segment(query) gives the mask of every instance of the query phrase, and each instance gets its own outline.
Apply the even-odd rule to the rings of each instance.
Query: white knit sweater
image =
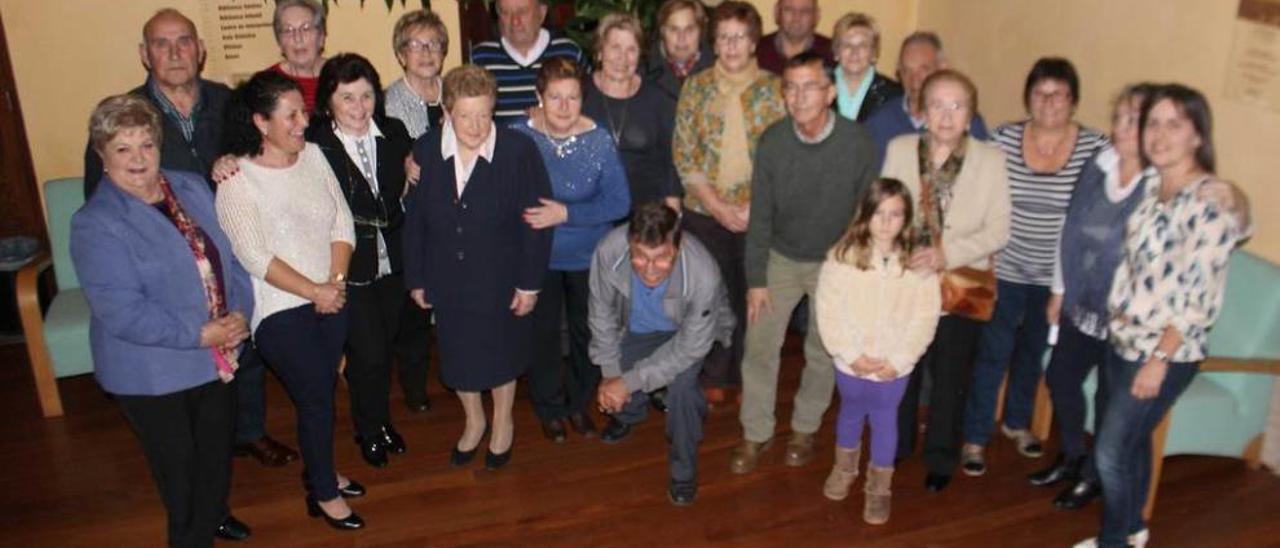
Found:
[[[219,185],[216,200],[219,222],[231,241],[236,257],[252,277],[255,301],[252,324],[255,331],[261,320],[274,313],[307,304],[308,300],[273,286],[264,280],[272,258],[282,261],[307,278],[318,283],[327,282],[330,276],[332,242],[345,242],[354,246],[355,240],[353,220],[340,187],[321,151],[309,142],[293,165],[282,169],[263,167],[245,158],[238,159],[239,172]]]
[[[830,254],[821,268],[816,294],[817,325],[823,342],[839,370],[849,375],[871,378],[856,374],[850,365],[863,355],[878,359],[887,359],[901,377],[909,374],[934,337],[941,309],[941,292],[938,278],[935,274],[921,275],[911,271],[904,271],[895,255],[888,257],[874,252],[869,270],[860,270],[854,265],[834,260]]]

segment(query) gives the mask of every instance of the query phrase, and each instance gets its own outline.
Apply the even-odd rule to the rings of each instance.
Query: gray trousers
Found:
[[[703,363],[700,361],[677,375],[667,387],[666,401],[667,405],[665,433],[669,443],[668,455],[672,480],[676,482],[695,482],[697,477],[697,450],[703,436],[702,426],[707,412],[707,402],[697,382]],[[673,337],[676,332],[658,332],[643,334],[628,333],[622,342],[621,351],[621,368],[624,373],[630,371],[637,362],[647,357]],[[639,390],[633,392],[627,404],[613,417],[626,424],[638,424],[646,419],[649,406],[649,395]]]

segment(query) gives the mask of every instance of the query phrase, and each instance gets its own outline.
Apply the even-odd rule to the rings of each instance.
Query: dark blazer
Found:
[[[70,253],[91,312],[90,339],[96,379],[106,392],[123,395],[166,395],[203,384],[217,379],[211,350],[199,346],[201,328],[209,319],[204,287],[187,241],[168,218],[157,209],[124,192],[108,180],[72,217]],[[227,309],[252,318],[253,293],[249,276],[239,263],[214,211],[214,197],[204,178],[197,173],[163,171],[183,209],[216,245],[222,269]]]
[[[678,101],[684,79],[678,78],[664,57],[660,40],[653,45],[644,61],[645,65],[642,75],[644,79],[654,84],[665,93],[674,101]],[[709,44],[703,43],[700,48],[699,58],[688,75],[695,74],[711,66],[715,60],[715,55]]]
[[[901,96],[904,91],[900,84],[878,72],[876,72],[858,113],[856,121],[860,123],[865,121],[872,113],[889,100]]]
[[[405,283],[409,289],[424,289],[427,300],[435,306],[443,384],[457,390],[478,391],[500,385],[524,373],[533,351],[530,316],[516,318],[509,308],[515,289],[540,290],[549,261],[552,229],[533,230],[521,219],[525,208],[539,205],[539,198],[552,198],[551,184],[536,145],[526,136],[508,128],[494,128],[496,142],[492,163],[479,158],[462,196],[456,194],[455,157],[444,159],[441,152],[442,131],[428,131],[414,145],[414,160],[422,167],[421,181],[407,196],[404,235]]]
[[[379,196],[375,197],[359,166],[350,158],[334,130],[332,120],[316,116],[305,131],[307,140],[316,144],[325,156],[340,185],[354,218],[385,219],[388,225],[380,229],[386,244],[392,272],[397,273],[403,270],[402,251],[403,206],[400,199],[406,183],[405,160],[412,150],[413,141],[401,121],[387,117],[375,121],[383,136],[376,138],[376,162]],[[357,222],[355,226],[356,246],[351,259],[348,275],[350,280],[357,283],[373,281],[377,277],[378,263],[375,227]]]
[[[228,86],[215,82],[199,79],[200,98],[193,113],[195,130],[192,141],[188,142],[176,122],[163,113],[156,98],[152,95],[149,85],[145,83],[129,92],[145,98],[161,111],[163,127],[163,140],[161,144],[161,167],[166,170],[195,172],[205,177],[206,183],[212,186],[209,176],[213,165],[223,149],[222,134],[225,107],[232,93]],[[103,175],[103,163],[90,141],[86,146],[84,161],[85,169],[84,174],[85,198],[90,197]]]

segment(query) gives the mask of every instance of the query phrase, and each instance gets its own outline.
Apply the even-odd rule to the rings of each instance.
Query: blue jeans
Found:
[[[964,442],[985,446],[992,435],[995,410],[1000,385],[1007,367],[1011,367],[1005,402],[1004,424],[1013,429],[1027,429],[1030,423],[1036,387],[1042,372],[1042,358],[1047,345],[1048,326],[1045,311],[1049,295],[1049,287],[1015,283],[998,280],[997,299],[993,316],[983,329],[973,369],[972,380],[965,411],[964,428]]]
[[[1155,428],[1199,371],[1199,362],[1175,362],[1169,364],[1166,376],[1157,395],[1149,399],[1137,399],[1131,393],[1133,380],[1142,364],[1125,360],[1111,349],[1103,366],[1108,370],[1110,389],[1107,406],[1095,444],[1096,465],[1103,490],[1103,510],[1101,516],[1100,546],[1127,546],[1127,536],[1145,528],[1142,512],[1150,482],[1152,454],[1151,436]]]

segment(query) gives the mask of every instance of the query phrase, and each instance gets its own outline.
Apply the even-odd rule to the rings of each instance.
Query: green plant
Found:
[[[574,15],[565,26],[565,33],[587,51],[593,50],[594,32],[602,18],[609,13],[618,12],[628,12],[637,16],[645,29],[653,29],[656,25],[656,14],[663,0],[551,0],[557,4],[568,3],[574,5]]]
[[[321,0],[327,12],[330,3],[336,5],[340,4],[338,0]],[[427,10],[431,10],[431,0],[420,0],[422,8]],[[394,6],[396,0],[384,0],[389,12]],[[399,0],[400,6],[408,6],[408,0]],[[362,10],[367,0],[365,0],[359,0],[359,4]]]

